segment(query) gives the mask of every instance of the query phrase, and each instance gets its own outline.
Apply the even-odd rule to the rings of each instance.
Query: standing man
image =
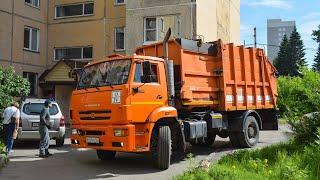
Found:
[[[5,109],[3,113],[3,120],[4,134],[5,138],[6,152],[9,154],[13,152],[12,149],[14,141],[13,136],[14,131],[15,129],[18,130],[19,124],[20,114],[19,105],[17,102],[13,102],[10,106]]]
[[[44,104],[44,108],[42,110],[40,114],[40,119],[39,130],[40,136],[39,153],[39,157],[46,158],[52,155],[52,154],[49,153],[49,143],[50,139],[48,130],[51,129],[50,117],[50,113],[49,110],[52,106],[52,104],[50,100],[46,100]]]

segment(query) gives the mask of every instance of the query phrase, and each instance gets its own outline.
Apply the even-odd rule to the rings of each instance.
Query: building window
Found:
[[[23,72],[23,77],[29,81],[30,85],[30,89],[29,96],[37,96],[38,82],[38,75],[37,73],[29,72]]]
[[[118,5],[120,5],[125,4],[125,0],[115,0],[115,4]]]
[[[125,50],[125,32],[124,34],[125,28],[123,27],[117,27],[119,28],[115,28],[115,50],[117,51],[121,51]]]
[[[155,17],[151,18],[145,18],[144,35],[144,42],[153,42],[157,41],[157,18]]]
[[[25,27],[24,30],[24,49],[30,50],[33,51],[37,51],[38,53],[39,49],[39,29],[29,27]]]
[[[54,51],[54,58],[56,61],[64,59],[81,60],[91,60],[93,56],[93,48],[91,47],[71,47],[69,48],[55,48]]]
[[[56,18],[64,17],[81,16],[89,15],[93,15],[94,11],[94,3],[84,3],[82,4],[76,4],[70,5],[56,6],[56,10],[55,15]]]
[[[26,3],[29,5],[39,8],[40,6],[40,0],[25,0],[25,4]]]

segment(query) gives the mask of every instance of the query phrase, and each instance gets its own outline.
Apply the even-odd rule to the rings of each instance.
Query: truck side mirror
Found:
[[[141,78],[142,83],[149,83],[151,82],[152,72],[151,67],[151,63],[149,61],[145,61],[142,63],[143,69],[143,74]]]

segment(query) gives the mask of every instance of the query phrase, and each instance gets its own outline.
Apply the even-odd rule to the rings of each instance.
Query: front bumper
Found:
[[[40,138],[40,136],[39,131],[23,131],[21,127],[18,129],[18,133],[17,140],[39,140]],[[65,136],[66,128],[64,127],[59,127],[59,130],[49,130],[49,133],[50,139],[59,139],[64,137]]]
[[[71,134],[71,146],[74,148],[90,148],[104,150],[123,152],[138,152],[147,151],[149,148],[142,148],[136,149],[136,139],[135,126],[130,124],[125,125],[110,125],[102,127],[100,126],[74,126],[71,128],[80,130],[81,134]],[[113,134],[115,129],[124,129],[128,132],[125,136],[121,137],[117,137]],[[87,140],[89,138],[94,138],[99,139],[99,143],[88,143]]]

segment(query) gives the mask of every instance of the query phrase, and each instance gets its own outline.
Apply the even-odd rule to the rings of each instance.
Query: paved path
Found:
[[[7,180],[71,180],[100,179],[128,179],[132,180],[153,179],[171,179],[171,177],[182,173],[188,167],[188,162],[185,160],[173,162],[169,169],[165,171],[160,171],[153,167],[150,158],[144,155],[123,153],[117,154],[116,159],[111,162],[102,162],[97,159],[95,151],[87,149],[77,150],[70,149],[70,140],[67,140],[67,145],[61,148],[58,148],[53,145],[50,147],[55,156],[45,159],[41,159],[36,156],[38,152],[37,147],[37,143],[19,144],[15,148],[9,164],[0,173],[0,180]],[[190,148],[187,150],[196,156],[196,161],[198,162],[204,159],[208,159],[212,161],[218,160],[221,156],[234,151],[229,142],[229,139],[223,139],[217,138],[217,139],[212,148]],[[284,142],[288,140],[289,129],[285,126],[281,126],[279,131],[271,131],[261,132],[260,142],[257,148],[280,142]]]

